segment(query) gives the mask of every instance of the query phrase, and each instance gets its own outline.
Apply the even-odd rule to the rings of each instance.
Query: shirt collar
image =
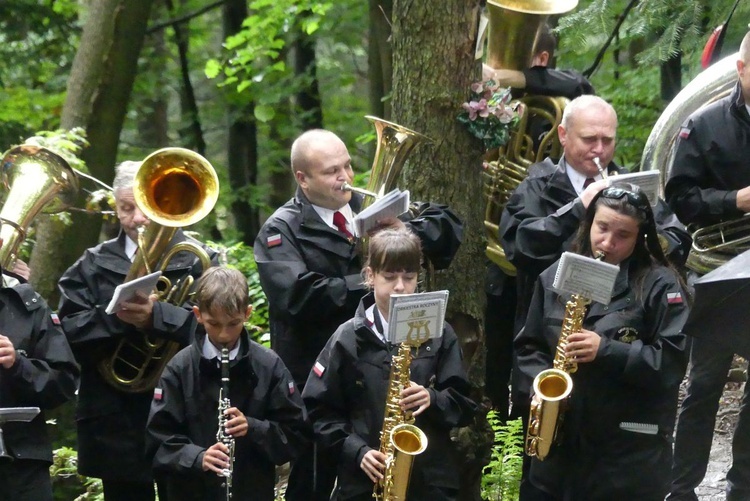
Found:
[[[327,225],[333,229],[337,229],[333,222],[334,213],[338,211],[311,204],[316,212]],[[347,227],[353,234],[353,220],[354,216],[351,207],[347,204],[337,210],[344,215],[347,222]]]
[[[584,189],[583,186],[588,176],[582,174],[576,170],[571,166],[568,165],[564,158],[560,160],[565,169],[565,171],[577,195],[580,195]],[[597,181],[602,179],[601,173],[593,177],[594,181]]]
[[[387,344],[387,339],[385,333],[388,333],[388,323],[384,316],[380,312],[374,304],[365,311],[365,316],[372,330],[378,337],[382,341]],[[378,315],[378,322],[375,321],[375,315]],[[380,331],[378,327],[382,327],[382,332]]]
[[[127,257],[133,262],[135,254],[138,249],[137,244],[126,234],[124,245],[124,250]]]
[[[220,362],[221,356],[221,350],[220,350],[210,342],[208,335],[206,335],[203,340],[202,353],[203,358],[210,360],[215,359]],[[229,359],[234,360],[238,355],[241,343],[238,341],[233,349],[229,351]]]

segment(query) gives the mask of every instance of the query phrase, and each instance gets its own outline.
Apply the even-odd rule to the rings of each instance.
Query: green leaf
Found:
[[[212,79],[217,77],[221,71],[222,65],[218,60],[214,59],[209,59],[206,63],[204,70],[204,72],[207,78]]]
[[[261,122],[269,122],[275,115],[275,111],[273,107],[266,105],[257,105],[254,109],[254,114],[255,118]]]

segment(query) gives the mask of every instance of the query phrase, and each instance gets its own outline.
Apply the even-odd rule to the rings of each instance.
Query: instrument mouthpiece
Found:
[[[599,157],[594,157],[593,160],[597,168],[603,179],[607,179],[608,177],[608,173],[602,166]]]

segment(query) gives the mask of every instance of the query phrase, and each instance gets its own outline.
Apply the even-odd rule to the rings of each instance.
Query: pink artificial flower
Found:
[[[500,105],[494,110],[494,114],[498,119],[501,123],[506,124],[510,123],[513,119],[515,114],[512,108],[507,106]]]
[[[472,121],[476,120],[477,116],[484,118],[488,117],[490,112],[487,107],[487,103],[485,99],[481,99],[480,101],[473,101],[466,103],[466,102],[462,104],[462,108],[467,111],[469,115],[469,119]]]
[[[476,82],[471,85],[471,91],[475,93],[476,94],[480,94],[484,91],[484,87],[482,83],[480,82]]]

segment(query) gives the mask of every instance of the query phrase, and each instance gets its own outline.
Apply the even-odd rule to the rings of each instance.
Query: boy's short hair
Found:
[[[419,272],[421,265],[421,243],[418,237],[407,228],[401,229],[383,229],[370,238],[368,250],[369,255],[366,266],[369,266],[373,273],[385,272]]]
[[[211,312],[219,309],[229,314],[242,313],[246,311],[249,300],[248,285],[245,277],[239,270],[218,266],[214,266],[205,270],[197,283],[194,298],[199,309],[206,312]]]

